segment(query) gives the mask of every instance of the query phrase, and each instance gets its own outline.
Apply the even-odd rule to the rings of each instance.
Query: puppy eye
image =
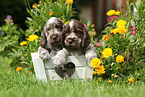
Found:
[[[54,28],[60,29],[64,28],[60,25],[56,25],[56,27]]]
[[[83,33],[81,30],[78,30],[74,32],[80,37],[82,37]]]
[[[48,31],[51,29],[49,28],[45,29]]]

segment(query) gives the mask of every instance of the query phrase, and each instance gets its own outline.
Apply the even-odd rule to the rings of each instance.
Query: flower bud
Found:
[[[117,75],[115,75],[114,78],[116,79],[120,76]]]

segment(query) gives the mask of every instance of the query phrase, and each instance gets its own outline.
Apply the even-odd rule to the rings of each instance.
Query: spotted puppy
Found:
[[[41,41],[40,46],[38,49],[39,57],[43,59],[44,60],[49,59],[49,58],[54,56],[56,55],[58,51],[62,49],[61,42],[61,37],[64,25],[64,24],[60,19],[55,17],[51,17],[46,23],[44,29],[44,30]]]
[[[85,55],[86,58],[89,63],[90,63],[91,59],[97,57],[97,55],[95,51],[95,47],[91,44],[90,43],[90,38],[86,29],[82,23],[80,21],[76,20],[73,20],[67,24],[66,27],[62,33],[62,34],[61,42],[63,49],[59,51],[56,55],[53,60],[55,65],[63,65],[67,56],[74,56]]]

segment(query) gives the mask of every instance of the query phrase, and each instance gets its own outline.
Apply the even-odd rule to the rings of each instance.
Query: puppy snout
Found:
[[[70,44],[71,44],[77,40],[74,38],[70,38],[66,41]]]
[[[52,40],[57,40],[57,36],[55,35],[56,36],[52,36]]]

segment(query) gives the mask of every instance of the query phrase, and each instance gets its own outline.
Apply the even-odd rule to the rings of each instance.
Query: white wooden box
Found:
[[[51,59],[44,61],[40,58],[39,59],[38,53],[31,53],[31,55],[33,63],[36,76],[39,80],[47,80],[45,81],[52,80],[62,80],[62,79],[55,71],[55,67],[52,61],[52,59]],[[86,60],[84,55],[80,56],[68,56],[66,60],[66,63],[71,62],[75,64],[75,71],[70,78],[75,79],[79,79],[77,78],[82,79],[92,79],[93,68],[89,66],[87,61]]]

